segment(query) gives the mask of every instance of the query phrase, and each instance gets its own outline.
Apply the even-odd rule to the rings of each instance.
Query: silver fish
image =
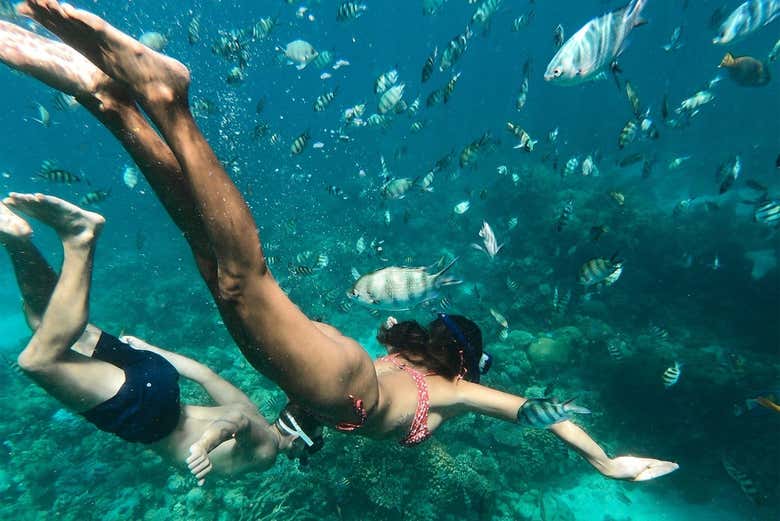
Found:
[[[720,26],[717,36],[713,39],[713,43],[723,45],[743,38],[770,23],[780,15],[780,0],[747,0],[733,11]]]
[[[437,273],[429,273],[428,268],[422,267],[415,268],[391,266],[362,276],[358,279],[348,293],[349,297],[365,305],[388,310],[407,310],[423,302],[438,297],[438,289],[444,285],[460,284],[460,280],[442,277],[455,263],[458,259],[454,259]]]
[[[627,37],[633,28],[645,23],[640,15],[648,0],[632,0],[628,5],[590,21],[574,34],[558,51],[549,63],[544,76],[545,80],[562,85],[574,85],[606,76],[606,71],[624,49]]]
[[[472,246],[477,249],[484,252],[489,256],[491,260],[497,255],[504,245],[505,244],[498,244],[497,240],[493,231],[489,224],[484,220],[478,236],[483,239],[484,246],[472,243]]]
[[[378,112],[383,115],[395,108],[401,100],[404,92],[405,84],[401,83],[401,84],[390,87],[382,95],[378,103]]]

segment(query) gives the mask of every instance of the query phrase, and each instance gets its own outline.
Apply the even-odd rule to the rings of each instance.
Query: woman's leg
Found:
[[[256,368],[275,381],[292,397],[317,408],[317,412],[341,421],[354,421],[355,415],[348,394],[362,398],[369,409],[377,402],[378,388],[372,362],[365,351],[356,343],[348,339],[337,341],[325,335],[292,303],[278,286],[265,265],[256,227],[245,201],[223,169],[193,120],[187,105],[189,73],[181,63],[152,51],[94,15],[51,0],[28,0],[23,10],[84,55],[110,77],[128,89],[160,130],[182,167],[193,196],[192,202],[202,216],[204,229],[216,256],[219,291],[215,296],[226,325],[246,357]]]
[[[62,241],[64,253],[62,270],[39,326],[28,344],[18,357],[19,366],[34,380],[50,394],[65,405],[77,411],[88,410],[114,396],[124,382],[124,372],[111,364],[84,356],[71,350],[71,346],[82,336],[87,325],[92,266],[95,242],[104,222],[103,216],[85,211],[58,198],[40,195],[11,194],[4,202],[9,206],[36,218],[55,229]],[[4,235],[14,235],[9,226]]]
[[[191,246],[201,273],[212,291],[216,286],[216,263],[203,230],[203,224],[191,203],[192,197],[178,162],[170,149],[141,113],[128,92],[83,56],[67,45],[45,38],[7,22],[0,21],[0,60],[11,68],[30,75],[52,87],[74,96],[117,138],[138,166]],[[52,271],[49,281],[57,281]]]

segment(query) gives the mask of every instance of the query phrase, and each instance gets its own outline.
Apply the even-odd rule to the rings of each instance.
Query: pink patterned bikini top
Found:
[[[425,378],[426,374],[422,373],[405,363],[398,360],[398,355],[389,355],[379,359],[392,362],[395,366],[409,374],[415,382],[417,387],[418,397],[417,407],[408,433],[406,437],[400,441],[401,445],[408,447],[414,446],[421,443],[429,438],[432,434],[428,428],[428,419],[430,406],[430,402],[428,388]]]

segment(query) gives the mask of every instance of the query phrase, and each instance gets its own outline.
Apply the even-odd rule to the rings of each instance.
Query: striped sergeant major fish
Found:
[[[55,183],[63,183],[68,184],[80,182],[81,178],[69,171],[59,168],[54,161],[46,160],[42,164],[38,176],[39,177]]]
[[[541,429],[548,428],[557,423],[570,419],[572,414],[591,414],[589,409],[573,404],[574,398],[568,400],[562,403],[559,403],[553,399],[545,398],[540,399],[528,399],[519,409],[517,415],[517,422],[531,427]]]
[[[351,298],[363,304],[374,308],[390,310],[407,310],[421,303],[438,297],[438,291],[442,286],[462,283],[457,279],[444,277],[445,273],[450,270],[457,260],[457,257],[435,274],[428,271],[433,267],[399,267],[393,266],[385,268],[363,275],[357,280],[347,294]]]
[[[674,365],[666,369],[663,374],[662,379],[664,387],[667,389],[675,385],[679,380],[681,373],[681,364],[675,361]]]
[[[762,502],[763,498],[754,482],[747,474],[737,467],[731,459],[725,456],[724,455],[721,459],[723,466],[729,476],[738,484],[745,495],[755,504],[759,504]]]
[[[574,34],[558,51],[549,63],[544,76],[545,80],[560,85],[574,85],[593,80],[606,78],[606,71],[614,67],[614,63],[625,47],[628,35],[634,28],[645,23],[640,14],[648,0],[631,0],[629,4],[590,21]]]
[[[610,259],[598,258],[591,259],[584,263],[580,269],[578,279],[581,284],[585,286],[586,289],[592,286],[609,286],[616,282],[622,273],[623,269],[623,261],[615,254]]]
[[[754,209],[753,216],[754,221],[769,226],[776,226],[780,225],[780,201],[774,200],[761,203]]]
[[[743,38],[775,20],[780,14],[780,0],[747,0],[735,9],[723,22],[720,26],[717,36],[713,39],[713,43],[723,45]]]

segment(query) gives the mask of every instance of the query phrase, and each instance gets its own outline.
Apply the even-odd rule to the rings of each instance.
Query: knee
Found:
[[[217,284],[220,299],[230,302],[234,302],[240,299],[245,293],[247,282],[247,276],[243,273],[237,270],[226,269],[219,265],[216,276]]]
[[[17,358],[17,362],[20,369],[24,372],[30,374],[39,374],[46,371],[46,370],[50,365],[50,361],[45,358],[40,356],[33,350],[28,347],[28,348],[21,352]]]

